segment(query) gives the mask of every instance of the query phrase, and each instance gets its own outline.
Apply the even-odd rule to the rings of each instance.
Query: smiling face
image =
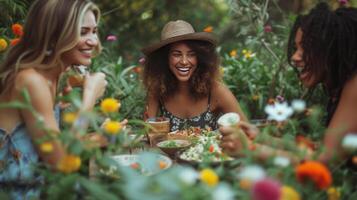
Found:
[[[91,64],[91,59],[95,50],[95,49],[99,44],[97,33],[97,24],[95,16],[93,12],[89,10],[85,13],[81,27],[80,36],[80,38],[76,46],[62,55],[63,61],[64,62],[66,66],[75,65],[83,65],[87,66]]]
[[[197,67],[197,57],[196,52],[193,51],[186,43],[182,42],[178,42],[171,45],[169,53],[169,67],[171,71],[176,77],[180,82],[187,82],[191,77]]]
[[[296,33],[295,40],[295,45],[296,49],[291,58],[292,62],[293,60],[294,66],[298,70],[299,74],[299,78],[303,84],[304,86],[309,88],[314,86],[317,84],[317,80],[315,76],[311,72],[306,69],[305,64],[306,64],[303,58],[304,49],[303,49],[302,45],[302,41],[303,33],[301,29],[302,28],[299,28]]]

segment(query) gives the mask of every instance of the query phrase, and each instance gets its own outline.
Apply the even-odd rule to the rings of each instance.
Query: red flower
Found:
[[[331,175],[329,170],[326,166],[319,162],[313,161],[307,161],[297,166],[295,171],[298,181],[302,182],[306,180],[307,179],[312,181],[315,185],[317,187],[320,189],[325,189],[329,187],[331,185],[332,181]]]
[[[14,46],[19,43],[20,39],[21,38],[14,38],[16,39],[12,39],[10,42],[10,45],[13,46]]]
[[[23,34],[23,29],[22,25],[15,23],[17,24],[13,24],[12,27],[12,31],[16,36],[20,36],[20,38]]]
[[[212,145],[210,145],[209,150],[210,153],[214,152],[214,146]]]

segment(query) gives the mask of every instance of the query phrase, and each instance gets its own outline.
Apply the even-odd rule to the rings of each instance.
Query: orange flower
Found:
[[[23,29],[22,25],[15,23],[17,24],[13,24],[12,27],[12,31],[16,36],[20,36],[20,38],[23,34]]]
[[[140,74],[142,71],[143,70],[142,67],[138,66],[137,66],[131,70],[134,70],[132,71],[138,74]]]
[[[14,38],[16,39],[12,39],[10,42],[10,45],[13,46],[14,46],[19,43],[20,39],[21,38]]]
[[[331,175],[329,170],[326,166],[319,162],[313,161],[307,161],[297,166],[295,170],[297,179],[301,182],[307,179],[311,180],[319,189],[325,189],[329,187],[331,185],[332,181]]]
[[[268,104],[272,105],[273,104],[275,103],[275,99],[271,98],[268,99]]]
[[[205,27],[203,31],[205,32],[209,32],[209,33],[213,32],[213,27],[211,26],[207,26],[206,29]]]

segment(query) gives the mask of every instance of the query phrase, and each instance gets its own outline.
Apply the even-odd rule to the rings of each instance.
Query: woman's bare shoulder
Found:
[[[15,87],[18,91],[18,89],[22,90],[23,88],[34,87],[43,87],[44,84],[47,85],[47,81],[46,78],[34,69],[33,68],[29,68],[27,69],[23,69],[18,72],[15,77]]]

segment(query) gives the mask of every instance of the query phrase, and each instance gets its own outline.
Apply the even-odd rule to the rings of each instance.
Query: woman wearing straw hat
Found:
[[[219,82],[218,75],[219,58],[215,50],[217,44],[217,40],[213,34],[205,32],[195,32],[191,24],[182,20],[168,22],[164,27],[161,33],[161,41],[141,49],[146,56],[144,75],[144,84],[148,91],[147,108],[147,117],[155,117],[161,115],[170,119],[171,131],[180,130],[189,127],[196,127],[217,129],[217,118],[220,114],[230,112],[236,112],[241,116],[242,120],[248,121],[241,109],[235,97],[223,83]]]

